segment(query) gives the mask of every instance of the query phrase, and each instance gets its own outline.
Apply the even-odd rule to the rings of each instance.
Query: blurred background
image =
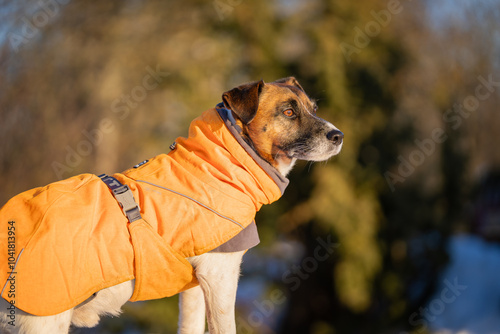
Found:
[[[0,0],[0,205],[19,192],[85,172],[100,174],[122,171],[143,160],[166,151],[176,137],[187,135],[188,122],[220,101],[222,93],[242,83],[262,79],[269,81],[294,75],[319,106],[318,114],[333,123],[346,134],[342,153],[326,163],[299,163],[289,176],[291,183],[281,201],[262,209],[257,218],[262,243],[245,255],[237,305],[238,333],[476,333],[483,334],[500,333],[500,114],[500,1],[444,0],[334,0],[209,0],[158,1]],[[122,318],[105,320],[96,328],[72,333],[176,333],[177,297],[126,305]]]

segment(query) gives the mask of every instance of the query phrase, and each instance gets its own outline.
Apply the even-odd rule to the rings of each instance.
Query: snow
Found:
[[[500,334],[500,245],[484,241],[478,237],[467,235],[451,237],[448,247],[450,261],[441,278],[435,294],[426,307],[428,311],[424,317],[432,333],[447,334]]]

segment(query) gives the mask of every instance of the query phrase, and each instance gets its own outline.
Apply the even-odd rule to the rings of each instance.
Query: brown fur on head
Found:
[[[285,175],[291,168],[297,159],[315,161],[325,160],[340,152],[342,144],[343,134],[331,124],[316,116],[316,103],[309,98],[295,78],[289,77],[269,83],[262,81],[253,82],[239,86],[223,94],[223,101],[226,108],[231,110],[236,122],[242,129],[242,135],[258,154]]]

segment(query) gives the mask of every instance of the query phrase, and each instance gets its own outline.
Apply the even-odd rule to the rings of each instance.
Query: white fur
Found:
[[[244,251],[231,253],[207,253],[187,259],[194,268],[199,285],[180,294],[179,305],[180,309],[178,333],[187,334],[205,334],[205,314],[210,334],[236,334],[235,313],[234,307],[241,262]],[[20,334],[67,334],[71,325],[79,327],[93,327],[97,325],[102,315],[118,316],[121,312],[121,308],[133,294],[135,279],[102,290],[85,302],[60,314],[49,316],[34,316],[17,309],[15,316],[15,328],[7,323],[11,321],[7,307],[10,305],[4,299],[0,297],[0,327],[1,333]],[[288,174],[297,159],[293,159],[291,163],[279,163],[278,170],[284,175]]]
[[[236,330],[234,306],[241,261],[244,251],[231,253],[207,253],[187,259],[194,267],[196,276],[200,284],[196,287],[181,293],[179,302],[180,310],[178,333],[189,334],[200,334],[205,333],[205,314],[207,319],[210,334],[235,334]],[[131,280],[102,290],[85,302],[60,314],[51,316],[34,316],[17,309],[15,315],[15,327],[8,324],[11,320],[9,316],[8,303],[0,297],[0,327],[1,333],[21,334],[67,334],[71,324],[80,327],[92,327],[96,325],[102,315],[118,316],[121,312],[121,306],[132,296],[135,281]],[[304,159],[316,161],[327,159],[340,151],[341,145],[337,147],[335,151],[331,151],[330,145],[326,145],[325,138],[320,138],[313,152]],[[278,169],[285,177],[295,163],[296,159],[279,161]],[[332,129],[336,129],[332,124],[328,123]],[[234,121],[230,112],[228,116]]]
[[[231,253],[207,253],[187,259],[193,266],[200,285],[181,293],[180,300],[179,333],[192,334],[205,333],[205,312],[210,333],[236,333],[234,306],[241,261],[244,251]],[[121,307],[132,295],[135,281],[131,280],[103,290],[99,291],[96,296],[72,309],[53,316],[34,316],[17,309],[15,315],[15,327],[8,324],[11,320],[7,311],[8,302],[0,297],[0,325],[1,333],[20,334],[67,334],[71,324],[80,327],[93,327],[97,325],[102,315],[118,316],[121,312]]]
[[[231,253],[208,253],[188,259],[195,269],[196,276],[200,284],[199,286],[181,293],[180,305],[179,329],[179,333],[188,333],[193,334],[204,333],[204,309],[199,307],[194,308],[195,303],[201,300],[201,295],[204,296],[206,311],[207,322],[210,333],[236,333],[234,306],[236,298],[237,287],[240,271],[240,265],[244,251]]]
[[[278,165],[276,168],[282,175],[286,177],[291,170],[295,164],[297,160],[296,158],[292,158],[290,162],[285,162],[282,160],[276,159],[277,163],[278,161]]]
[[[10,304],[2,298],[0,298],[0,325],[1,333],[22,334],[51,334],[68,333],[69,327],[71,323],[71,319],[73,314],[73,310],[69,310],[57,315],[51,316],[34,316],[26,313],[18,309],[15,310],[15,319],[8,318],[7,308]],[[8,322],[14,320],[15,322],[15,326],[10,325]]]

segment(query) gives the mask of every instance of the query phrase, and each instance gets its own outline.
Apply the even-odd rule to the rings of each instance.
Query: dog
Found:
[[[131,170],[109,177],[84,174],[18,195],[0,209],[0,242],[9,246],[7,276],[1,276],[0,327],[3,333],[43,334],[68,333],[70,326],[94,327],[104,315],[118,316],[122,305],[128,301],[153,299],[180,293],[179,333],[205,333],[205,319],[210,333],[236,333],[234,308],[241,261],[244,253],[259,242],[253,217],[260,206],[278,200],[288,183],[286,177],[297,160],[324,161],[339,153],[343,144],[343,133],[334,126],[316,115],[317,107],[294,77],[289,77],[265,84],[262,80],[241,85],[222,94],[222,103],[206,112],[191,124],[188,138],[179,138],[171,147],[171,152],[136,165]],[[75,228],[65,220],[61,223],[48,223],[54,217],[68,213],[86,229],[90,218],[80,219],[84,212],[98,212],[96,226],[77,234],[95,233],[83,243],[92,243],[101,236],[97,230],[108,228],[120,234],[103,240],[104,246],[97,245],[80,252],[76,236],[69,243],[59,235]],[[85,258],[87,262],[67,262],[66,252]],[[111,262],[111,274],[102,269],[108,264],[94,264],[93,258]],[[27,230],[20,224],[32,216],[37,223]],[[58,239],[45,227],[57,224]],[[53,208],[39,213],[39,201]],[[67,288],[49,287],[53,279]],[[180,217],[173,226],[163,224],[174,220],[176,214]],[[172,213],[163,214],[163,207],[171,206]],[[50,251],[56,252],[47,259],[41,253]],[[45,268],[40,262],[63,268]],[[33,241],[36,234],[42,234],[41,241]],[[196,224],[186,221],[195,216]],[[173,168],[183,164],[181,172]],[[96,201],[105,209],[96,209]],[[185,224],[189,232],[181,232]],[[201,213],[209,216],[200,219]],[[106,239],[113,239],[112,246]]]

